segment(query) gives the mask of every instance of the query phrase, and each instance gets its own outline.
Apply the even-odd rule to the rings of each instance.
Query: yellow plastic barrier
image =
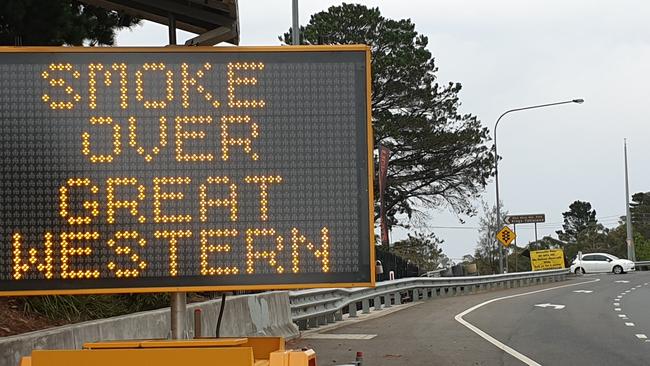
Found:
[[[19,366],[139,366],[150,364],[158,366],[197,366],[201,365],[222,366],[316,366],[316,358],[314,350],[285,350],[285,340],[280,337],[252,337],[248,338],[233,338],[178,340],[161,340],[121,341],[90,343],[84,344],[83,350],[34,350],[30,356],[22,358]]]

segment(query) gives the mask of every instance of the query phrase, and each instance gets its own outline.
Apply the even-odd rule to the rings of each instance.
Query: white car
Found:
[[[580,259],[576,256],[570,268],[571,272],[578,274],[601,272],[611,272],[615,274],[620,274],[626,272],[635,270],[635,263],[626,259],[619,259],[618,257],[605,253],[590,253],[586,254],[583,254]]]

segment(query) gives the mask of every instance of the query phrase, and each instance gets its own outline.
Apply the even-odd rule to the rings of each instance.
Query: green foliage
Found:
[[[627,227],[623,221],[617,227],[607,230],[606,231],[606,248],[603,250],[606,252],[614,255],[620,258],[627,258],[627,236],[626,229]]]
[[[526,249],[511,245],[508,249],[508,256],[507,260],[508,264],[508,270],[510,273],[515,272],[531,271],[530,258],[523,255]]]
[[[564,219],[563,230],[557,231],[558,237],[564,244],[565,257],[569,260],[574,259],[579,250],[584,253],[599,252],[609,253],[620,257],[626,257],[625,230],[624,225],[611,230],[605,228],[596,220],[596,211],[589,202],[575,201],[569,207],[569,211],[563,213]]]
[[[482,207],[483,214],[479,219],[479,238],[474,256],[479,274],[492,274],[499,273],[499,251],[501,244],[496,240],[495,235],[497,228],[497,219],[496,206],[491,207],[483,200]],[[500,211],[502,218],[506,216],[507,212],[501,203]]]
[[[80,1],[70,0],[2,0],[0,4],[0,45],[14,45],[17,37],[21,40],[22,45],[41,46],[82,45],[87,42],[91,45],[114,45],[115,31],[120,29],[138,24],[140,20],[124,14],[87,5],[82,5]]]
[[[448,260],[439,246],[443,242],[433,234],[426,235],[416,232],[413,236],[409,233],[408,238],[394,243],[390,250],[390,252],[408,260],[420,268],[420,270],[429,271],[436,269],[440,264],[444,265]]]
[[[645,238],[641,233],[635,233],[634,236],[635,253],[637,261],[645,261],[650,260],[650,240]]]
[[[602,225],[598,224],[596,218],[596,211],[591,206],[590,202],[574,201],[569,207],[569,211],[564,212],[563,215],[564,219],[563,230],[556,231],[560,240],[573,244],[579,243],[579,237],[586,238],[586,236],[594,233],[602,229]]]
[[[114,295],[88,295],[66,296],[38,296],[22,298],[23,306],[25,311],[39,314],[53,320],[64,320],[70,322],[76,322],[128,314],[136,312],[156,309],[169,306],[170,299],[168,294],[163,293],[161,294],[136,294]]]
[[[632,201],[630,204],[630,208],[632,219],[632,224],[634,232],[638,232],[645,238],[650,238],[650,192],[640,192],[632,195]]]
[[[488,131],[475,116],[458,112],[460,83],[440,85],[435,81],[437,69],[431,54],[427,49],[428,39],[415,30],[415,25],[408,19],[394,20],[383,17],[378,8],[344,3],[313,15],[307,25],[301,28],[301,44],[364,44],[370,46],[372,55],[372,113],[375,146],[384,145],[391,150],[385,198],[389,225],[409,226],[406,222],[398,222],[397,214],[406,214],[410,220],[413,214],[420,213],[417,207],[450,207],[455,213],[474,214],[472,202],[484,188],[492,172],[493,157],[486,143],[490,140]],[[290,31],[279,39],[290,44]],[[380,213],[376,204],[375,215]]]
[[[560,240],[555,239],[549,236],[544,236],[544,237],[535,242],[531,242],[528,246],[530,250],[534,250],[555,249],[561,249],[566,244]]]

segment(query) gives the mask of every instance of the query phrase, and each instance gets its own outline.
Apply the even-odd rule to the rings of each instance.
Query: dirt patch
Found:
[[[22,302],[13,298],[0,298],[0,337],[4,337],[28,332],[32,331],[45,329],[56,326],[67,324],[62,321],[54,321],[42,316],[25,312],[22,307]]]

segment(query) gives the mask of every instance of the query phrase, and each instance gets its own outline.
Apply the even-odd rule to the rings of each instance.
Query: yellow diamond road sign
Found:
[[[504,226],[497,234],[496,237],[503,245],[507,247],[515,240],[516,236],[516,235],[508,226]]]

